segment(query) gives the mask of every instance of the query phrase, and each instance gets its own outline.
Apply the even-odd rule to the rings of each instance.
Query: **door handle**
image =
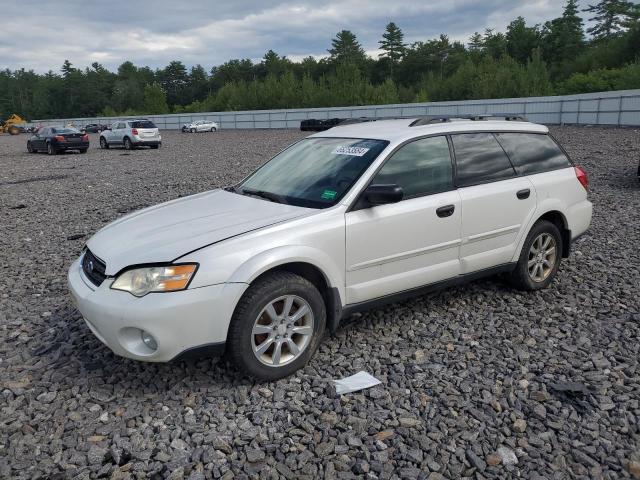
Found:
[[[530,189],[526,188],[528,189],[524,189],[517,192],[517,198],[523,200],[523,199],[527,199],[530,195]]]
[[[454,213],[455,207],[454,205],[447,205],[445,206],[439,207],[436,211],[437,216],[443,218],[451,216]]]

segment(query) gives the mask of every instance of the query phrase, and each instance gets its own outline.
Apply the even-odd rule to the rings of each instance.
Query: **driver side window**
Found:
[[[448,142],[445,136],[437,136],[414,141],[402,147],[392,155],[374,177],[372,184],[395,184],[401,187],[404,193],[404,199],[428,195],[453,189],[453,171]]]

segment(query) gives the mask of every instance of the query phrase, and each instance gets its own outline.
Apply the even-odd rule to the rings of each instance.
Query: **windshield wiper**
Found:
[[[287,204],[286,200],[281,196],[277,194],[261,190],[246,189],[238,190],[238,192],[244,195],[250,195],[260,197],[273,202],[278,203]]]
[[[226,186],[228,187],[224,187],[223,190],[234,193],[241,193],[239,189],[237,187],[233,186]]]

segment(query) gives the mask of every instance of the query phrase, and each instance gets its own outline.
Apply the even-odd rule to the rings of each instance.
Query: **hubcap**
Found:
[[[528,271],[531,279],[535,282],[542,282],[548,278],[554,268],[557,253],[556,242],[553,236],[547,233],[542,233],[534,240],[530,249],[528,257]]]
[[[312,339],[314,327],[314,317],[310,306],[303,298],[293,295],[286,295],[270,301],[263,309],[254,322],[251,336],[252,348],[255,356],[262,364],[273,367],[278,367],[290,363],[299,357],[305,351]]]

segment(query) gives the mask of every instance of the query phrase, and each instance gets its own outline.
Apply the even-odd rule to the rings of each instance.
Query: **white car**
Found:
[[[181,129],[183,133],[190,132],[190,133],[203,132],[216,132],[219,127],[217,123],[212,121],[204,120],[198,120],[188,124],[184,124]]]
[[[99,141],[101,149],[108,149],[114,146],[121,146],[127,150],[131,150],[143,146],[147,146],[153,149],[158,149],[162,142],[162,138],[159,129],[152,121],[145,119],[137,119],[135,120],[124,120],[115,122],[109,127],[100,133]]]
[[[587,199],[587,177],[583,170],[575,166],[543,125],[504,119],[466,120],[456,118],[378,121],[338,127],[313,135],[285,149],[236,186],[209,191],[154,206],[116,220],[90,238],[81,256],[70,267],[68,280],[73,299],[93,333],[118,355],[139,360],[165,362],[192,350],[226,352],[242,370],[260,379],[278,379],[303,367],[316,350],[326,328],[334,332],[342,318],[358,310],[487,275],[507,272],[514,286],[528,291],[547,287],[555,277],[562,257],[568,257],[572,241],[589,228],[593,206]]]

